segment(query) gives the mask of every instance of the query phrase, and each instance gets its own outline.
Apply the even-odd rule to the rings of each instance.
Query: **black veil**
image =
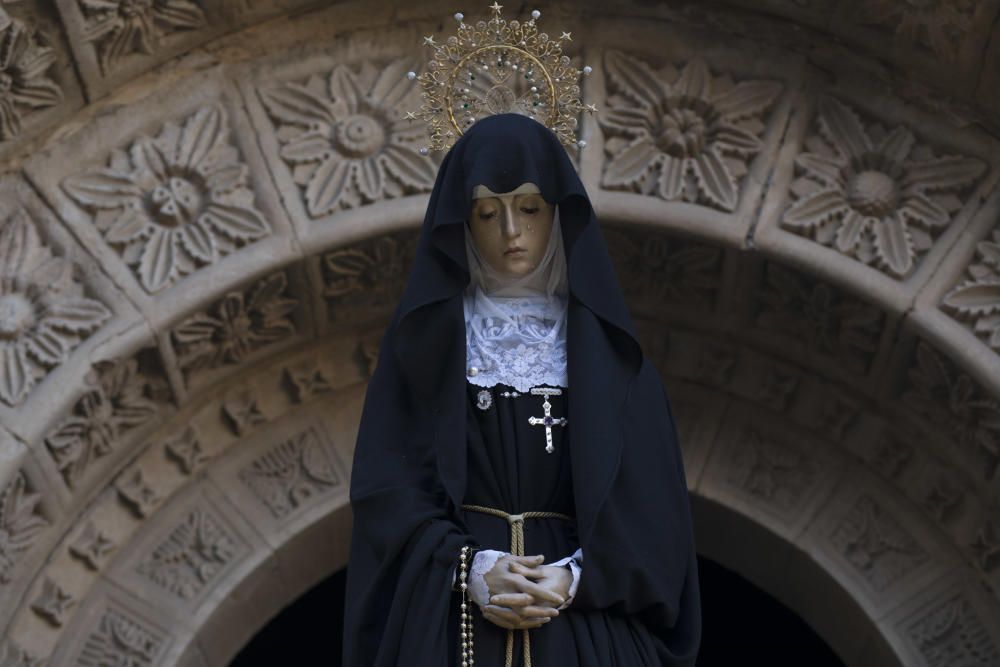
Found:
[[[380,345],[379,357],[367,391],[354,456],[350,495],[354,517],[345,607],[344,666],[353,667],[393,665],[446,666],[452,572],[460,545],[475,544],[458,511],[466,490],[465,326],[461,294],[469,281],[464,234],[474,186],[482,184],[495,192],[508,192],[525,182],[536,183],[547,202],[558,205],[569,278],[567,349],[569,385],[567,415],[572,421],[570,448],[578,534],[584,555],[583,572],[571,610],[595,610],[638,615],[657,640],[662,665],[693,665],[701,635],[700,601],[689,501],[673,412],[661,379],[641,350],[591,204],[573,165],[555,134],[536,121],[518,114],[501,114],[478,120],[444,157],[430,198],[406,288]]]

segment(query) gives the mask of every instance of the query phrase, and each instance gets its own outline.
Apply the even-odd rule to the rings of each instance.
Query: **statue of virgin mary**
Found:
[[[639,667],[694,665],[701,636],[700,598],[688,495],[674,414],[663,384],[638,341],[589,198],[558,136],[545,125],[524,115],[509,113],[483,117],[465,131],[443,159],[425,216],[407,286],[384,335],[363,408],[352,469],[350,497],[354,519],[347,583],[343,664],[348,667],[542,666]],[[523,239],[533,262],[523,271],[499,271],[503,245],[528,229],[490,236],[489,207],[499,210],[526,196],[536,201],[507,215],[537,216]]]

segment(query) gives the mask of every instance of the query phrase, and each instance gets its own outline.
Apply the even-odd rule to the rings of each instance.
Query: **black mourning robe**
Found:
[[[529,425],[529,416],[543,416],[542,396],[526,393],[506,398],[501,394],[515,389],[502,383],[488,389],[492,397],[491,406],[485,410],[478,408],[478,395],[484,388],[468,382],[468,487],[466,501],[470,504],[498,508],[510,513],[539,509],[573,515],[574,505],[569,443],[572,420],[564,426],[552,426],[554,452],[546,453],[545,427]],[[654,667],[660,665],[655,639],[636,616],[573,609],[572,603],[544,627],[531,632],[531,658],[535,665],[596,667],[614,665]],[[579,546],[575,523],[553,518],[527,518],[524,525],[525,555],[543,554],[547,563],[573,554]],[[505,663],[507,630],[481,617],[474,617],[475,664],[485,667],[502,667]],[[504,519],[463,509],[464,522],[483,547],[509,552],[509,525]],[[448,665],[460,664],[457,636],[459,593],[454,593],[449,631],[454,633]],[[567,416],[567,388],[562,395],[549,396],[553,417]],[[513,665],[521,665],[522,644],[520,631],[515,634]],[[586,573],[586,553],[582,570]]]
[[[700,640],[701,622],[696,560],[686,483],[673,413],[663,384],[638,343],[590,203],[574,169],[556,136],[536,121],[516,114],[502,114],[477,121],[445,156],[432,192],[407,287],[383,338],[365,400],[352,469],[350,497],[354,518],[345,604],[344,665],[348,667],[444,667],[458,664],[458,594],[452,590],[451,578],[462,544],[509,551],[509,529],[506,520],[461,509],[462,504],[481,504],[515,512],[549,509],[576,517],[572,525],[557,519],[525,520],[526,554],[545,553],[547,563],[583,549],[583,571],[573,604],[545,626],[531,631],[534,665],[587,666],[694,665]],[[564,397],[550,397],[555,417],[565,410],[569,426],[554,429],[556,453],[544,453],[544,428],[518,425],[516,417],[532,411],[517,402],[532,402],[541,415],[541,397],[527,395],[514,400],[494,396],[494,415],[477,414],[476,387],[466,381],[463,291],[470,282],[463,235],[474,186],[482,183],[495,192],[507,192],[527,181],[537,184],[545,200],[558,205],[568,268],[567,343],[569,389]],[[493,625],[474,609],[476,665],[502,666],[507,630]]]

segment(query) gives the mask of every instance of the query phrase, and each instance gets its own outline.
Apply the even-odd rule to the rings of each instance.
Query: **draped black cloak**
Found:
[[[567,344],[569,389],[565,409],[570,424],[560,445],[569,452],[575,537],[583,551],[583,571],[574,601],[559,614],[583,614],[593,630],[595,647],[615,640],[600,634],[627,615],[631,628],[640,627],[656,655],[618,667],[694,665],[700,640],[701,620],[696,558],[684,471],[671,404],[658,374],[641,350],[586,191],[557,136],[538,122],[519,114],[501,114],[480,119],[457,141],[442,162],[427,209],[407,286],[381,342],[378,359],[367,391],[353,460],[350,497],[354,518],[345,604],[344,667],[452,667],[455,663],[457,593],[452,590],[452,572],[462,544],[507,550],[507,544],[486,543],[460,506],[467,501],[469,386],[467,381],[463,291],[470,280],[464,237],[474,186],[481,184],[496,192],[509,192],[526,181],[537,184],[545,200],[558,206],[568,269]],[[577,656],[580,665],[602,665],[599,650],[576,646],[557,654],[531,655],[538,666],[570,665],[559,656]],[[494,667],[477,637],[476,664]],[[526,526],[526,554],[539,553],[527,539],[531,519]],[[474,610],[477,629],[491,623]],[[570,551],[546,554],[547,562],[568,555]],[[544,626],[530,632],[536,637],[550,629]],[[516,511],[553,509],[527,506]]]

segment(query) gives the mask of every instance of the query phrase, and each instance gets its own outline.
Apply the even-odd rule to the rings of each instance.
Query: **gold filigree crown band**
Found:
[[[583,148],[587,143],[576,138],[577,117],[582,111],[595,112],[597,107],[581,103],[580,77],[591,74],[592,67],[574,68],[568,56],[563,54],[563,42],[572,40],[571,33],[565,32],[556,40],[537,30],[536,21],[540,16],[539,10],[532,11],[530,20],[523,22],[501,19],[502,6],[494,2],[490,20],[466,24],[463,13],[453,15],[459,25],[457,34],[449,37],[444,44],[437,43],[433,36],[424,37],[424,43],[435,51],[424,73],[407,72],[408,79],[417,79],[422,88],[423,104],[419,112],[408,111],[404,117],[411,120],[422,119],[427,124],[430,141],[420,152],[446,150],[478,119],[494,114],[516,112],[535,118],[552,130],[566,146]]]

